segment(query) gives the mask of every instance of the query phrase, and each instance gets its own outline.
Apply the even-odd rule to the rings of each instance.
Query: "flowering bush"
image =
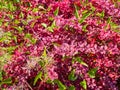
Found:
[[[11,90],[15,89],[16,90],[59,90],[57,89],[64,90],[119,90],[120,88],[120,26],[120,11],[119,7],[120,5],[120,1],[110,0],[4,0],[0,0],[0,47],[0,61],[1,65],[0,74],[0,85],[1,89]]]

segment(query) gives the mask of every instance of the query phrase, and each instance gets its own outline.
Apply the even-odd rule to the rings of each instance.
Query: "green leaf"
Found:
[[[81,64],[87,67],[89,66],[79,57],[76,57],[75,60],[79,62]]]
[[[25,26],[26,25],[28,24],[27,20],[22,20],[22,22]],[[32,24],[34,23],[33,21]],[[31,24],[31,26],[32,26],[32,25]],[[33,24],[33,26],[34,26],[34,25]]]
[[[7,6],[7,10],[8,9],[11,11],[15,11],[16,9],[16,8],[13,4],[12,2],[8,2]]]
[[[45,61],[39,61],[39,65],[42,67],[44,67],[46,63]]]
[[[68,79],[72,81],[74,81],[78,78],[75,76],[75,70],[72,70],[68,76]]]
[[[79,18],[79,14],[77,8],[77,7],[78,6],[74,5],[75,9],[75,14],[76,18]]]
[[[8,78],[6,79],[1,82],[0,81],[0,86],[4,84],[11,84],[12,83],[12,79],[10,78]]]
[[[50,32],[54,32],[52,27],[48,27],[48,29]]]
[[[47,51],[45,46],[42,56],[45,57],[47,57]]]
[[[60,81],[58,80],[54,80],[54,82],[58,85],[59,89],[60,90],[66,90],[66,86]]]
[[[14,16],[11,14],[6,15],[12,20],[14,19]]]
[[[14,28],[20,32],[20,34],[23,30],[23,28],[19,26],[17,27],[14,26]]]
[[[90,78],[95,78],[96,73],[98,69],[99,68],[94,68],[88,71],[88,76],[89,74]]]
[[[3,78],[2,75],[2,71],[0,69],[0,80],[1,82]]]
[[[54,20],[51,26],[53,29],[56,25],[56,24],[55,20]]]
[[[83,23],[85,19],[87,19],[92,13],[93,15],[94,10],[95,12],[95,7],[93,7],[91,3],[90,4],[92,11],[91,12],[83,13],[82,17],[79,21],[79,23]]]
[[[102,19],[105,15],[104,13],[106,12],[102,11],[101,16]]]
[[[19,0],[12,0],[16,3],[19,3],[21,1]]]
[[[94,12],[96,8],[91,4],[93,3],[89,3],[92,10],[92,12]]]
[[[3,67],[6,62],[7,64],[7,60],[8,62],[11,58],[11,54],[7,53],[3,54],[5,55],[0,56],[0,69],[2,70]]]
[[[33,85],[35,86],[37,82],[39,79],[42,80],[42,77],[43,73],[41,72],[39,72],[36,76],[34,80]]]
[[[88,0],[85,0],[85,3],[88,3]]]
[[[86,23],[82,28],[83,31],[85,32],[89,31],[85,28],[88,26]]]
[[[37,40],[35,38],[31,38],[31,43],[34,44],[35,44]]]
[[[19,18],[24,18],[24,13],[22,12],[20,12]]]
[[[84,10],[83,12],[82,10],[82,14],[84,14],[88,12],[88,10]]]
[[[31,38],[31,34],[29,33],[28,33],[24,36],[27,38]]]
[[[41,23],[42,26],[46,28],[47,28],[47,25],[45,23]]]
[[[55,19],[52,17],[48,17],[48,20],[53,21]]]
[[[33,8],[32,12],[33,11],[34,12],[38,12],[39,10],[39,8]]]
[[[30,33],[28,33],[25,35],[25,39],[26,38],[30,40],[32,44],[35,44],[37,40],[35,38],[34,39]]]
[[[84,80],[80,82],[80,85],[86,90],[87,88],[87,84],[85,80]]]
[[[45,82],[49,84],[54,84],[52,80],[50,79],[49,79]]]
[[[15,46],[11,46],[9,47],[3,48],[3,50],[6,50],[9,54],[13,53],[13,51],[17,48]]]
[[[11,37],[12,35],[12,33],[11,32],[7,32],[6,31],[5,36],[7,36]]]
[[[5,24],[3,25],[8,26],[9,24],[9,22],[5,22]]]
[[[17,24],[21,23],[20,22],[19,20],[15,19],[14,23]]]
[[[46,28],[51,32],[55,32],[53,30],[56,26],[56,24],[54,20],[50,27]]]
[[[16,0],[16,2],[20,2],[20,0]]]
[[[54,11],[54,15],[57,16],[59,12],[59,7],[56,7],[58,8]]]
[[[93,12],[89,12],[84,14],[83,15],[82,17],[79,21],[79,23],[83,23],[85,19],[89,17]]]
[[[101,12],[103,13],[96,13],[98,14],[95,14],[101,18],[102,18],[106,15],[104,15],[104,11]]]
[[[20,22],[20,21],[16,19],[14,22],[15,24],[19,24]]]
[[[12,83],[12,79],[10,78],[6,79],[3,81],[3,84],[11,84]]]
[[[67,89],[70,90],[75,90],[75,86],[73,85],[72,85]]]
[[[33,28],[36,22],[35,21],[31,23],[30,27]]]
[[[11,42],[12,38],[12,33],[10,32],[7,32],[3,33],[3,34],[1,38],[0,37],[0,42],[5,42],[3,43],[9,44]]]
[[[0,22],[0,26],[2,26],[3,21],[1,19]]]

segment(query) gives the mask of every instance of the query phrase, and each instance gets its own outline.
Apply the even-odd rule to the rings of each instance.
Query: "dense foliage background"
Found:
[[[120,0],[0,0],[0,90],[120,90]]]

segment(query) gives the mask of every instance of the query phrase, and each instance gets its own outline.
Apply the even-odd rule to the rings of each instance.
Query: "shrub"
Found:
[[[119,20],[120,16],[119,1],[114,2],[110,0],[49,0],[6,0],[0,2],[0,25],[1,23],[0,32],[4,33],[0,37],[0,44],[1,50],[0,57],[4,57],[4,53],[10,54],[10,58],[6,60],[7,59],[2,58],[0,62],[4,61],[2,65],[0,76],[0,82],[1,88],[4,88],[8,90],[14,89],[37,90],[46,90],[44,89],[53,90],[58,90],[56,89],[65,90],[84,90],[116,90],[120,89],[119,81],[120,81],[120,34]]]

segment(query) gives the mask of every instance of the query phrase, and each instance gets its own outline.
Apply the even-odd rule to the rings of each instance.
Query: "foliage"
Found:
[[[13,90],[48,90],[67,90],[84,90],[119,90],[120,88],[119,81],[120,83],[120,19],[120,0],[0,0],[0,89]]]

